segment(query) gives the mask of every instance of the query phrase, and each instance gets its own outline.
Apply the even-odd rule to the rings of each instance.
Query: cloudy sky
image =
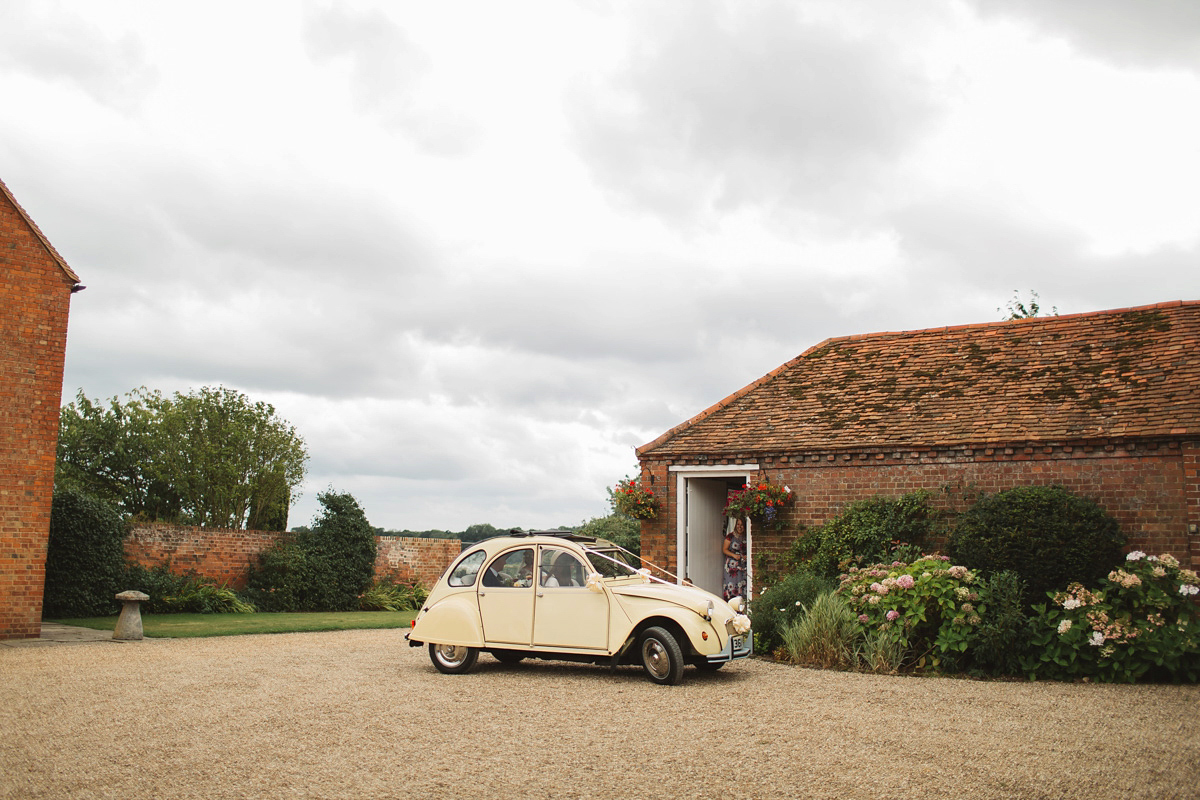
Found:
[[[0,23],[0,176],[89,288],[72,300],[64,396],[112,397],[143,385],[169,392],[221,384],[270,402],[306,438],[311,474],[290,522],[308,522],[326,485],[355,494],[376,526],[398,529],[571,525],[608,512],[604,489],[635,469],[634,449],[827,337],[998,320],[1016,290],[1066,314],[1200,297],[1200,4],[1189,0],[890,0],[547,2],[64,2],[4,0]]]

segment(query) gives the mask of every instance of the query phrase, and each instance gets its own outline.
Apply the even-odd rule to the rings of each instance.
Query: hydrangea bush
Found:
[[[1200,614],[1196,604],[1200,583],[1195,572],[1180,567],[1178,560],[1169,555],[1151,556],[1133,550],[1120,568],[1112,570],[1097,589],[1092,590],[1074,582],[1064,591],[1048,593],[1053,603],[1035,606],[1031,639],[1032,648],[1024,666],[1031,677],[1062,679],[1084,678],[1110,682],[1132,682],[1142,678],[1194,682],[1200,679]]]
[[[946,556],[933,555],[922,557],[910,563],[900,561],[853,568],[840,576],[839,594],[847,597],[857,614],[857,621],[866,633],[878,634],[906,648],[909,662],[938,668],[945,662],[955,662],[969,647],[975,628],[981,624],[986,610],[986,602],[975,587],[976,573],[963,566],[951,565]]]

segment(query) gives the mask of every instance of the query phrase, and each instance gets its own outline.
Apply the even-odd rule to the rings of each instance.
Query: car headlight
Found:
[[[740,596],[735,596],[728,601],[728,604],[735,613],[740,613],[744,611],[744,599]]]

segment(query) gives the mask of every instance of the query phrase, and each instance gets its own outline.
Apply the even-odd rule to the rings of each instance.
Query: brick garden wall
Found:
[[[386,577],[396,582],[417,582],[430,589],[451,561],[462,551],[461,542],[457,539],[438,539],[390,536],[379,536],[377,540],[377,554],[375,573],[377,579]]]
[[[159,524],[146,524],[133,527],[124,544],[126,558],[151,568],[168,562],[172,571],[181,574],[191,571],[238,589],[245,588],[250,567],[259,554],[271,546],[282,534],[275,532],[207,528]],[[429,588],[462,547],[458,539],[450,540],[381,536],[376,538],[378,549],[375,571],[375,578],[389,578],[397,582],[417,581]]]
[[[73,283],[6,196],[0,191],[0,638],[35,638],[40,635],[45,563],[48,541],[69,306]]]
[[[757,529],[752,540],[756,555],[777,556],[787,551],[800,526],[811,527],[825,522],[853,501],[880,494],[894,496],[921,489],[933,492],[932,503],[952,516],[968,507],[973,493],[991,493],[1021,485],[1061,485],[1076,494],[1092,498],[1117,519],[1132,548],[1155,554],[1169,553],[1193,568],[1200,568],[1200,441],[1178,439],[1153,442],[1104,442],[905,451],[866,450],[849,453],[818,453],[768,457],[738,455],[725,459],[644,461],[643,474],[653,475],[655,492],[666,497],[664,512],[655,521],[642,523],[642,555],[675,571],[676,517],[678,511],[675,474],[669,471],[670,466],[758,463],[758,477],[793,488],[795,502],[784,517],[788,528],[779,533]]]

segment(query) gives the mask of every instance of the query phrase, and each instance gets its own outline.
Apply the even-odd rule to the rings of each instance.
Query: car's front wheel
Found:
[[[434,666],[441,672],[447,674],[460,674],[468,672],[474,667],[478,656],[478,649],[466,646],[429,643],[430,658]]]
[[[681,649],[674,636],[666,629],[659,627],[651,627],[642,633],[639,642],[639,647],[643,668],[651,681],[664,685],[678,685],[682,680],[684,661]]]

